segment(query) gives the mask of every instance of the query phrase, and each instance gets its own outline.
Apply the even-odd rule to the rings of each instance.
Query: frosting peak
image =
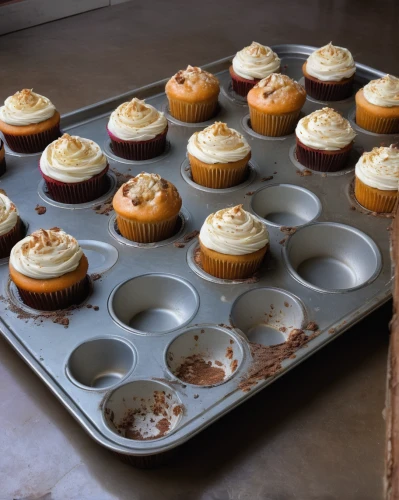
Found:
[[[17,210],[15,206],[9,198],[4,194],[0,192],[0,236],[4,235],[11,231],[15,226],[17,224],[19,215]]]
[[[352,56],[348,49],[336,46],[334,46],[331,42],[312,53],[307,60],[306,67],[306,72],[310,75],[322,81],[339,81],[350,77],[355,73],[356,67]]]
[[[363,89],[365,99],[372,104],[384,107],[390,107],[399,106],[399,78],[387,74],[387,75],[379,79],[371,80]]]
[[[392,145],[389,147],[374,147],[372,151],[363,153],[356,165],[355,172],[356,176],[365,184],[371,187],[383,190],[398,190],[399,186],[399,149]]]
[[[4,106],[0,107],[0,120],[8,124],[18,126],[24,126],[41,122],[51,118],[55,112],[55,108],[49,99],[28,89],[24,89],[21,91],[17,92],[12,96],[8,97],[4,102]]]
[[[276,53],[274,53],[270,47],[264,46],[256,42],[252,42],[252,44],[239,51],[233,59],[232,63],[234,72],[240,77],[251,80],[256,79],[261,79],[279,70],[280,66],[280,60]]]

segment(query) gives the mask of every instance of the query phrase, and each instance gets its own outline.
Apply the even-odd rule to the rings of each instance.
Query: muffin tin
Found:
[[[310,173],[295,161],[295,135],[269,139],[251,132],[245,100],[233,94],[228,71],[231,57],[206,66],[207,70],[217,75],[221,82],[220,107],[216,118],[245,134],[252,148],[252,158],[247,180],[241,185],[227,190],[213,190],[194,185],[185,153],[190,134],[213,122],[187,125],[171,119],[166,153],[154,161],[132,162],[114,156],[106,132],[107,117],[119,104],[137,95],[169,115],[163,81],[63,116],[62,130],[94,140],[104,147],[110,163],[110,191],[114,191],[119,173],[133,176],[142,171],[158,173],[175,184],[184,200],[178,235],[168,241],[150,245],[132,244],[119,235],[112,212],[107,216],[95,210],[103,199],[83,206],[57,204],[48,197],[38,170],[38,155],[7,155],[7,171],[0,184],[17,206],[29,230],[59,226],[79,239],[88,258],[94,286],[90,297],[77,309],[49,316],[24,306],[10,282],[6,263],[0,266],[2,290],[0,330],[8,341],[90,435],[102,445],[120,454],[141,457],[161,453],[176,447],[285,373],[385,302],[391,295],[389,217],[372,214],[355,203],[352,191],[355,164],[361,151],[397,142],[399,136],[381,136],[358,129],[352,161],[345,171],[332,174]],[[257,279],[242,281],[218,280],[206,274],[197,263],[198,239],[193,237],[209,213],[241,203],[268,225],[271,252]],[[273,347],[287,340],[290,330],[304,328],[311,322],[318,324],[318,334],[281,363],[281,370],[244,392],[240,386],[252,364],[250,341]],[[282,71],[300,81],[302,63],[315,48],[301,45],[280,45],[272,48],[280,55]],[[358,63],[356,75],[357,88],[384,74]],[[211,384],[192,376],[197,357],[215,376]],[[354,98],[330,104],[353,122]],[[303,115],[329,104],[307,99]],[[46,207],[46,213],[40,216],[34,211],[37,204]]]

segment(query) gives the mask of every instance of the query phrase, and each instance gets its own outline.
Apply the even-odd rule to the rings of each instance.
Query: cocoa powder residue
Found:
[[[225,369],[216,366],[212,366],[212,361],[206,361],[199,353],[186,358],[183,364],[181,365],[176,373],[176,377],[185,382],[197,385],[212,385],[217,384],[223,381],[225,377]]]

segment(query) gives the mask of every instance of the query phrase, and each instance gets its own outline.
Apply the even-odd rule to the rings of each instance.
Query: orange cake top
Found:
[[[187,102],[195,102],[211,100],[218,96],[220,89],[218,79],[210,73],[198,67],[193,67],[189,65],[185,70],[181,70],[177,73],[167,82],[165,90],[168,97],[175,98]]]

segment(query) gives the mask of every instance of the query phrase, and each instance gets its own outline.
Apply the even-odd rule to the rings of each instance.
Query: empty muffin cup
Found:
[[[379,274],[382,264],[380,250],[371,238],[357,229],[343,224],[325,222],[316,223],[300,228],[290,236],[282,250],[285,263],[291,275],[303,285],[320,292],[339,293],[355,290],[373,281]]]
[[[166,349],[166,364],[173,375],[184,383],[199,386],[214,386],[225,382],[233,376],[243,361],[243,350],[239,338],[227,329],[216,325],[200,325],[188,329],[172,341]]]

